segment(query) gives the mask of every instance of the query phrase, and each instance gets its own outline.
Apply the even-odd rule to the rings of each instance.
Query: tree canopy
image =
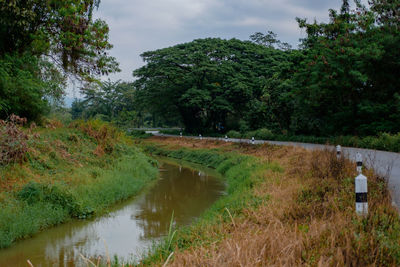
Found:
[[[2,75],[0,82],[0,117],[4,118],[13,113],[32,119],[36,119],[42,115],[48,107],[48,101],[59,100],[62,96],[65,86],[66,77],[71,76],[86,83],[92,83],[97,77],[119,70],[117,61],[107,53],[113,47],[108,41],[109,28],[103,20],[99,19],[93,20],[93,12],[100,5],[100,0],[66,0],[62,1],[52,0],[0,0],[0,71]]]
[[[189,43],[181,44],[172,47],[144,53],[142,56],[147,65],[134,71],[134,75],[138,78],[135,85],[143,101],[149,104],[154,112],[164,116],[179,116],[188,131],[215,131],[229,127],[229,124],[236,124],[240,118],[247,118],[252,127],[256,127],[257,121],[252,121],[253,113],[260,113],[266,108],[264,99],[266,80],[271,77],[273,68],[281,61],[285,60],[284,52],[258,45],[248,41],[241,41],[236,39],[224,40],[217,38],[197,39]]]
[[[132,72],[137,79],[135,86],[144,105],[153,112],[167,117],[174,116],[178,118],[189,132],[225,131],[231,129],[243,131],[260,128],[267,128],[277,133],[308,134],[323,136],[347,134],[354,135],[366,135],[388,132],[394,133],[400,131],[400,86],[398,77],[400,44],[399,23],[400,8],[396,0],[373,0],[368,7],[355,0],[356,8],[351,10],[349,0],[343,0],[341,10],[329,10],[329,23],[309,22],[305,19],[297,19],[299,25],[307,34],[297,49],[293,49],[287,44],[278,40],[276,34],[270,31],[263,33],[258,32],[250,36],[251,41],[241,41],[236,39],[226,40],[216,38],[200,39],[166,48],[141,54],[146,65]]]

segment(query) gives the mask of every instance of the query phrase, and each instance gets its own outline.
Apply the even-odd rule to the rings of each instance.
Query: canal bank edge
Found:
[[[32,140],[27,162],[0,168],[3,179],[1,184],[9,189],[0,192],[0,248],[8,247],[18,240],[28,238],[36,233],[53,226],[77,218],[84,219],[104,212],[115,203],[136,195],[144,188],[158,177],[158,170],[154,161],[134,146],[132,141],[114,128],[108,124],[88,121],[73,127],[66,127],[62,126],[51,129],[36,129],[40,138]],[[103,140],[95,137],[100,131],[107,140]],[[104,152],[102,145],[109,151]]]
[[[255,146],[244,144],[228,144],[218,141],[183,140],[178,138],[153,138],[143,143],[147,152],[196,162],[225,171],[225,177],[231,176],[228,180],[228,186],[233,185],[227,193],[236,196],[223,199],[223,206],[218,203],[194,226],[179,231],[173,240],[166,240],[168,251],[164,243],[155,249],[142,263],[143,265],[162,264],[168,259],[174,265],[185,264],[203,265],[256,264],[257,259],[269,264],[312,264],[317,262],[346,264],[350,262],[360,264],[385,263],[399,264],[400,260],[399,248],[400,234],[400,224],[397,212],[391,205],[384,181],[369,171],[369,200],[371,204],[371,212],[366,218],[357,217],[354,211],[353,165],[347,160],[335,161],[336,156],[327,151],[306,151],[300,148],[285,148],[267,145]],[[278,257],[278,250],[287,248],[287,258]],[[244,162],[235,162],[231,157],[245,157]],[[235,185],[242,189],[238,195],[235,191]],[[317,161],[314,165],[311,160]]]

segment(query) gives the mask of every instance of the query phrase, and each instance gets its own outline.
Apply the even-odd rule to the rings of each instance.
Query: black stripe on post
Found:
[[[367,193],[365,192],[363,193],[356,193],[356,202],[359,203],[363,203],[367,202]]]
[[[362,162],[357,162],[357,167],[362,167]]]

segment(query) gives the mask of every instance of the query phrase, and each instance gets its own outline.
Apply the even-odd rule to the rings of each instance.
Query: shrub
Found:
[[[146,138],[152,136],[152,134],[148,133],[147,133],[143,130],[132,130],[130,131],[129,131],[128,135],[133,137],[136,138]]]
[[[269,140],[273,139],[274,135],[269,129],[263,128],[258,130],[247,132],[248,133],[244,134],[244,137],[249,139],[253,137],[257,139],[265,140]]]
[[[99,146],[96,150],[103,151],[108,154],[111,154],[113,151],[116,143],[119,141],[123,134],[115,127],[108,123],[104,122],[100,120],[91,120],[87,121],[79,120],[74,122],[69,126],[79,129],[88,135],[96,140]],[[95,153],[98,154],[100,153]]]
[[[242,136],[239,132],[234,130],[230,130],[227,134],[228,137],[231,138],[241,138]]]
[[[16,162],[20,163],[26,160],[26,156],[28,151],[28,142],[29,138],[28,134],[23,131],[21,127],[28,121],[24,118],[20,118],[19,116],[12,114],[7,121],[0,120],[0,165],[3,165]]]
[[[58,206],[67,211],[71,216],[76,217],[86,217],[88,212],[87,210],[81,208],[74,197],[68,191],[64,190],[59,187],[55,185],[48,185],[42,184],[35,182],[30,182],[23,187],[17,194],[17,198],[24,201],[29,205],[37,204],[39,202],[51,204],[55,206]]]

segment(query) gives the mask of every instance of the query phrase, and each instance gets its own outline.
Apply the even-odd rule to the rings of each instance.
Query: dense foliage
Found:
[[[179,116],[188,131],[215,131],[224,129],[228,125],[232,127],[239,127],[238,123],[240,119],[247,121],[250,127],[260,127],[260,117],[266,116],[267,107],[264,100],[267,92],[265,91],[266,81],[273,75],[273,68],[277,66],[279,62],[286,61],[285,53],[281,51],[255,44],[249,41],[241,41],[236,39],[226,40],[214,38],[196,40],[192,42],[172,47],[144,53],[142,57],[147,64],[133,73],[139,79],[134,83],[144,102],[148,104],[154,112],[164,116]]]
[[[100,0],[68,0],[64,1],[48,0],[44,1],[40,0],[0,0],[0,118],[5,118],[12,113],[35,120],[49,110],[49,103],[60,102],[65,87],[67,75],[86,83],[91,83],[97,76],[110,73],[118,70],[118,65],[113,57],[110,57],[107,51],[113,47],[108,41],[109,28],[105,22],[99,19],[94,20],[92,17],[94,9],[100,4]]]
[[[242,132],[260,128],[267,128],[277,134],[310,134],[318,136],[343,135],[373,135],[383,132],[396,133],[400,131],[400,85],[396,74],[400,68],[399,51],[399,6],[397,1],[375,0],[368,7],[362,6],[357,0],[355,9],[351,11],[349,1],[344,0],[340,11],[330,10],[330,19],[328,23],[310,23],[305,19],[297,19],[300,27],[305,30],[307,36],[302,40],[299,49],[292,49],[286,44],[278,41],[274,32],[256,33],[249,38],[253,41],[223,40],[217,38],[201,39],[141,54],[146,65],[134,71],[134,76],[138,78],[135,84],[139,96],[151,112],[167,117],[177,117],[189,132],[224,132],[234,129]]]

